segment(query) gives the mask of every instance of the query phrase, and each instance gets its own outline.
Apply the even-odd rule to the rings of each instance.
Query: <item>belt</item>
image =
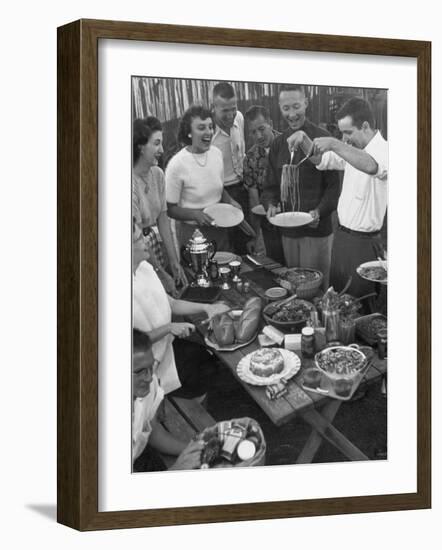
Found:
[[[375,231],[373,232],[369,232],[359,231],[353,230],[339,224],[338,226],[340,230],[353,235],[361,237],[371,237],[376,236],[380,234],[380,230]]]

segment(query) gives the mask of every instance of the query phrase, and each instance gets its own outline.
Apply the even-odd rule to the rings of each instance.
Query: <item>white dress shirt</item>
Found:
[[[378,164],[378,172],[372,176],[357,169],[333,152],[329,151],[322,155],[321,163],[316,168],[320,170],[333,169],[344,170],[344,175],[342,189],[337,208],[339,223],[343,226],[355,231],[368,232],[379,231],[382,226],[388,202],[388,143],[382,136],[378,130],[364,149]]]
[[[229,134],[217,126],[211,143],[220,150],[223,156],[224,170],[224,186],[227,187],[242,181],[243,175],[243,162],[245,154],[244,125],[244,118],[241,112],[238,110],[234,122]]]
[[[152,431],[152,421],[164,396],[163,390],[159,384],[157,377],[153,374],[149,392],[144,398],[136,398],[133,403],[132,432],[132,459],[133,461],[143,452]]]

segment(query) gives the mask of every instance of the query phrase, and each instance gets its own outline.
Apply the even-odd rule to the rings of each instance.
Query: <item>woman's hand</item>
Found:
[[[236,201],[233,199],[231,199],[230,204],[232,206],[241,210],[242,210],[242,206]]]
[[[172,470],[183,470],[196,469],[200,468],[201,464],[201,454],[204,447],[204,441],[197,441],[195,442],[191,442],[181,453],[178,457],[176,461],[169,469]]]
[[[232,308],[228,305],[222,302],[216,302],[218,303],[210,304],[206,304],[205,309],[207,315],[209,319],[210,319],[216,315],[218,315],[227,311],[231,309]]]
[[[188,285],[188,281],[184,270],[180,263],[177,261],[172,264],[171,263],[171,268],[173,275],[174,281],[176,286],[180,286],[180,285],[184,287]]]
[[[174,279],[162,268],[158,268],[157,274],[162,283],[166,293],[170,294],[172,297],[176,298],[180,295],[176,288]]]
[[[170,323],[170,333],[179,338],[185,338],[189,336],[195,330],[195,326],[191,323],[183,322],[181,323]]]
[[[209,215],[205,213],[201,210],[197,211],[195,211],[194,219],[197,223],[198,225],[205,226],[216,226],[216,224],[213,218]]]

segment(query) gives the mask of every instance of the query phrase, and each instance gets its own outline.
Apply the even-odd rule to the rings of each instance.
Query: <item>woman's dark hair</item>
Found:
[[[337,120],[340,120],[348,116],[352,117],[353,125],[360,129],[361,129],[363,123],[367,122],[372,130],[375,126],[374,116],[369,103],[361,97],[353,97],[346,102],[339,110],[336,115]]]
[[[152,348],[152,342],[150,337],[145,333],[133,327],[133,338],[132,336],[133,353],[138,352],[145,352]]]
[[[157,131],[162,131],[162,126],[160,121],[156,117],[150,116],[143,119],[136,119],[133,123],[133,165],[138,161],[140,154],[140,147],[146,144],[149,140],[153,133]]]
[[[194,118],[201,118],[201,120],[211,119],[214,126],[215,126],[214,118],[212,112],[208,109],[202,105],[193,105],[187,109],[180,121],[177,138],[179,143],[183,143],[185,145],[190,145],[192,141],[191,137],[188,136],[191,132],[191,123]]]

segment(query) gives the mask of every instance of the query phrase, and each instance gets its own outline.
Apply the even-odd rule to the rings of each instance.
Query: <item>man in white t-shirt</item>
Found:
[[[362,263],[376,259],[384,253],[380,233],[387,208],[388,192],[388,143],[375,128],[374,116],[368,102],[361,98],[354,97],[347,101],[337,113],[338,125],[343,137],[342,141],[332,137],[315,138],[313,142],[302,132],[298,132],[289,137],[288,144],[290,150],[300,147],[306,152],[310,151],[313,144],[313,156],[309,159],[320,170],[344,169],[343,183],[337,209],[339,226],[334,239],[331,264],[330,282],[339,292],[345,285],[350,275],[354,278],[348,292],[355,296],[361,296],[374,290],[374,285],[356,275],[356,268]]]
[[[176,462],[171,466],[170,470],[196,469],[200,467],[200,459],[202,448],[202,444],[198,442],[188,442],[177,439],[164,429],[157,419],[158,410],[164,396],[164,392],[159,384],[157,377],[154,373],[155,365],[150,338],[144,333],[134,328],[133,333],[132,388],[133,402],[132,425],[132,459],[134,463],[134,471],[146,471],[161,470],[166,468],[156,452],[160,452],[177,456]]]

